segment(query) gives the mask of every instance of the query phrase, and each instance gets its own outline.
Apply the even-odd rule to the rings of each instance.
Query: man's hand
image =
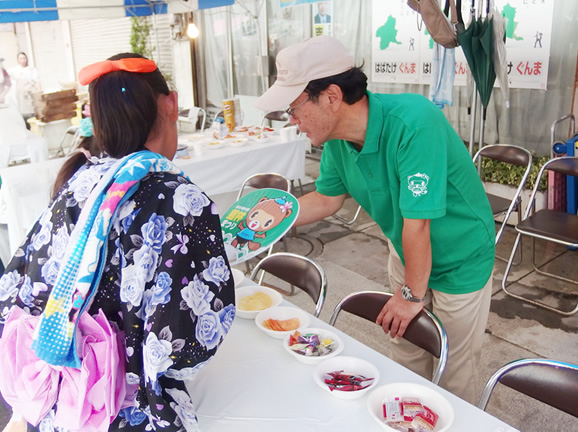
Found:
[[[404,300],[401,296],[401,290],[398,288],[393,296],[385,305],[377,317],[376,323],[381,326],[386,334],[390,333],[390,337],[396,337],[401,338],[405,332],[409,324],[416,315],[420,312],[424,305],[423,302],[417,303]]]

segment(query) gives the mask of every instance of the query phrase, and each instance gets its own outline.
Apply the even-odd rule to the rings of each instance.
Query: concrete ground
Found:
[[[485,337],[482,362],[479,372],[477,394],[481,395],[483,387],[491,374],[508,362],[523,358],[547,358],[578,364],[578,314],[568,317],[529,304],[504,294],[501,285],[506,263],[496,258],[491,310]],[[288,251],[307,255],[317,261],[326,270],[328,281],[328,293],[320,318],[327,322],[336,304],[349,293],[362,290],[383,290],[388,284],[386,263],[388,252],[386,238],[363,210],[354,224],[347,225],[332,217],[311,225],[298,228],[297,237],[288,239]],[[490,400],[487,411],[523,432],[538,432],[571,430],[578,431],[578,419],[524,396],[499,384]],[[540,299],[570,311],[578,301],[578,286],[539,275],[531,267],[530,241],[524,241],[522,262],[515,267],[508,280],[513,291],[525,294],[534,299]],[[378,326],[345,313],[340,315],[335,326],[381,352],[388,355],[388,339]],[[577,252],[539,241],[536,248],[538,263],[549,261],[545,269],[578,279]],[[497,256],[509,257],[515,236],[515,230],[508,226],[497,248]],[[302,292],[287,299],[312,312],[314,304],[307,295]],[[348,220],[354,215],[357,205],[350,197],[338,214]],[[316,178],[318,166],[316,161],[308,160],[307,171],[309,178]],[[305,190],[313,190],[313,184],[306,184]],[[285,249],[280,242],[276,250]]]
[[[362,290],[382,290],[388,285],[386,264],[388,252],[385,236],[363,210],[354,224],[347,225],[332,217],[297,230],[297,237],[287,237],[287,247],[289,251],[309,256],[318,262],[325,270],[328,280],[328,294],[320,318],[327,322],[335,305],[349,293]],[[578,364],[578,347],[576,334],[578,329],[578,314],[567,317],[530,305],[507,295],[500,289],[505,263],[496,258],[494,276],[494,291],[483,351],[482,363],[479,371],[477,392],[480,396],[483,386],[492,373],[508,362],[522,358],[548,358]],[[577,419],[504,387],[500,385],[495,391],[487,410],[492,414],[523,432],[578,431]],[[578,300],[578,287],[537,275],[530,266],[529,241],[523,244],[523,262],[516,267],[510,279],[516,292],[525,292],[534,298],[544,298],[552,304],[570,309]],[[382,353],[388,354],[388,339],[378,326],[344,313],[337,320],[337,327]],[[565,273],[578,279],[578,269],[575,252],[541,243],[537,248],[540,261],[552,260],[548,265],[551,270]],[[497,255],[509,256],[515,235],[513,228],[508,228],[498,246]],[[304,185],[305,192],[313,189],[312,180],[318,175],[318,162],[308,158],[307,171],[309,183]],[[312,300],[303,292],[287,299],[309,311],[314,310]],[[350,197],[339,214],[350,219],[358,206]],[[0,426],[4,425],[9,417],[0,408]],[[281,242],[275,250],[284,250]],[[245,270],[245,266],[240,264],[239,269]]]

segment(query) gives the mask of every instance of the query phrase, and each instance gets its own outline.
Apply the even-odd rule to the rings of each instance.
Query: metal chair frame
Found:
[[[423,349],[439,359],[437,366],[432,377],[432,382],[437,385],[446,367],[448,355],[448,342],[446,333],[441,322],[432,312],[425,308],[411,321],[402,337]],[[360,291],[347,296],[340,301],[335,308],[328,323],[333,326],[340,312],[344,310],[374,323],[382,308],[394,294],[380,291]]]
[[[498,382],[519,392],[576,417],[578,417],[578,371],[577,365],[546,359],[520,359],[507,364],[494,373],[487,382],[478,405],[480,409],[485,410],[491,395]]]
[[[262,119],[261,123],[261,127],[263,127],[267,121],[268,126],[272,127],[272,121],[284,122],[286,126],[289,122],[290,117],[289,116],[285,111],[281,110],[277,111],[272,111],[265,114]]]
[[[352,219],[348,220],[336,214],[333,215],[334,219],[335,218],[346,225],[352,225],[357,219],[362,209],[361,205],[358,205],[358,207]]]
[[[54,157],[61,157],[66,156],[72,152],[76,147],[80,138],[80,128],[76,126],[69,126],[66,130],[59,144],[59,146],[54,155]],[[70,139],[70,145],[65,147],[65,143],[70,136],[72,136]]]
[[[511,200],[488,193],[487,196],[491,206],[494,218],[504,215],[504,218],[496,235],[495,244],[497,245],[507,224],[511,214],[516,210],[518,217],[518,224],[522,219],[522,204],[521,195],[532,167],[532,155],[528,150],[522,147],[508,144],[496,144],[482,147],[473,157],[474,164],[481,164],[482,158],[488,158],[512,165],[526,167],[524,174]],[[508,261],[504,257],[496,256],[499,260]],[[521,249],[518,263],[522,261]]]
[[[261,285],[266,272],[290,284],[292,293],[295,287],[301,289],[309,295],[316,304],[313,316],[318,317],[325,301],[327,290],[327,280],[326,275],[322,267],[310,258],[304,256],[286,252],[278,252],[267,256],[257,263],[251,274],[250,279],[254,281],[257,279],[257,274],[262,270],[258,283]],[[275,289],[286,295],[291,295],[287,292],[277,287],[271,286]]]
[[[554,158],[545,163],[540,170],[523,219],[515,228],[518,233],[502,279],[502,288],[506,294],[518,299],[563,315],[568,316],[578,312],[578,302],[572,311],[564,311],[541,302],[515,294],[507,290],[507,279],[512,268],[514,256],[523,236],[530,236],[532,240],[532,266],[537,273],[577,285],[578,281],[545,271],[540,269],[548,262],[538,265],[536,263],[536,251],[535,242],[536,238],[578,249],[578,215],[568,213],[555,210],[543,209],[535,212],[535,201],[541,178],[550,171],[566,175],[578,176],[578,157],[571,157],[567,156]]]

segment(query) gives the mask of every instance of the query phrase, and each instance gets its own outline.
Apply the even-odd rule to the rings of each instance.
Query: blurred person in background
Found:
[[[19,111],[25,120],[27,129],[31,129],[27,119],[34,117],[33,94],[40,91],[40,86],[37,69],[29,65],[28,56],[23,52],[19,52],[17,56],[18,65],[11,68],[8,71],[12,80],[14,89],[13,90]]]
[[[0,105],[6,104],[6,96],[10,90],[11,86],[11,80],[9,74],[3,66],[4,58],[0,57]]]

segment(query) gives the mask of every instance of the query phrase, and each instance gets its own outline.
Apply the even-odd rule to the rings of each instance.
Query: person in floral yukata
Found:
[[[136,192],[120,206],[113,220],[106,244],[106,257],[97,291],[88,310],[92,316],[102,309],[108,320],[125,336],[127,402],[107,430],[132,431],[197,431],[198,427],[195,411],[184,382],[193,378],[215,353],[232,325],[235,314],[233,279],[222,240],[219,216],[215,205],[200,188],[183,176],[169,172],[154,172],[142,178]],[[142,59],[137,54],[119,54],[95,65],[98,73],[89,86],[94,133],[91,149],[99,148],[100,154],[75,153],[64,166],[56,182],[62,184],[50,205],[35,224],[7,267],[0,281],[0,318],[4,321],[15,306],[32,315],[41,315],[62,267],[73,229],[91,192],[116,160],[137,151],[150,150],[172,160],[177,147],[177,95],[170,91],[160,71],[144,72],[126,66],[120,59]],[[37,426],[39,431],[65,430],[52,422],[58,407],[58,400],[55,407]],[[15,416],[8,427],[16,426],[26,422]]]

